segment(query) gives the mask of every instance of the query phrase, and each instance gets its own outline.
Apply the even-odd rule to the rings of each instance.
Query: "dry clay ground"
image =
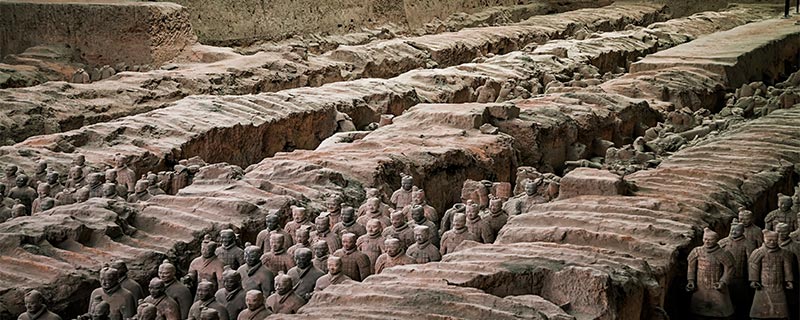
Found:
[[[201,62],[180,64],[176,70],[121,74],[87,86],[54,82],[28,88],[0,90],[8,145],[0,148],[0,165],[15,164],[30,172],[37,159],[64,173],[75,155],[82,153],[93,167],[112,163],[115,153],[128,155],[137,174],[168,169],[179,160],[199,156],[207,162],[190,185],[174,195],[158,196],[145,203],[126,204],[104,199],[58,207],[36,216],[12,219],[0,225],[0,311],[4,317],[22,313],[24,291],[37,287],[51,300],[51,309],[69,318],[85,311],[89,292],[98,286],[97,271],[102,264],[119,258],[128,262],[132,277],[144,285],[164,258],[173,260],[185,271],[204,234],[231,227],[252,243],[268,211],[286,214],[290,204],[321,210],[324,197],[338,193],[351,205],[361,205],[366,187],[377,187],[385,197],[400,185],[400,173],[411,174],[440,213],[461,199],[460,186],[468,179],[515,183],[520,166],[560,174],[568,161],[605,156],[606,140],[621,148],[664,120],[673,108],[723,110],[732,90],[756,80],[775,85],[797,70],[800,30],[794,19],[776,19],[775,8],[747,5],[674,19],[663,5],[626,3],[539,16],[500,26],[472,27],[453,32],[372,41],[305,56],[267,51],[244,56],[222,48],[196,46],[188,53]],[[437,263],[394,267],[361,283],[336,285],[313,297],[298,315],[274,318],[329,318],[602,319],[654,319],[668,312],[680,318],[687,251],[699,243],[702,228],[710,227],[725,235],[733,213],[743,205],[761,217],[774,207],[775,193],[788,193],[797,181],[792,165],[800,161],[800,109],[789,104],[763,117],[742,118],[664,158],[659,166],[624,177],[638,188],[628,195],[579,193],[532,207],[509,221],[494,244],[469,244]],[[592,184],[599,173],[580,169],[562,180],[562,191]],[[359,130],[387,115],[394,115],[393,123],[359,133],[337,133],[344,113]],[[510,80],[515,84],[507,101],[475,101],[490,86],[496,94]],[[121,233],[117,218],[124,215],[138,231],[131,236]]]

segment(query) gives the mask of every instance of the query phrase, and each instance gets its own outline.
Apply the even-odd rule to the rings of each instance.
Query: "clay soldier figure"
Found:
[[[5,167],[3,180],[1,182],[8,187],[14,186],[16,183],[16,181],[18,173],[18,168],[16,165],[10,164]]]
[[[254,290],[258,290],[270,294],[274,288],[274,273],[262,264],[260,258],[262,255],[262,251],[260,247],[251,245],[245,248],[245,260],[246,264],[241,266],[237,271],[240,273],[242,280],[242,286],[245,291]]]
[[[215,299],[216,285],[208,280],[201,280],[197,287],[197,299],[193,304],[190,309],[188,320],[199,320],[201,317],[201,313],[202,309],[209,308],[217,311],[219,315],[220,320],[229,320],[229,316],[224,305],[221,304]]]
[[[341,248],[341,243],[337,235],[330,231],[330,224],[328,216],[320,216],[315,219],[316,230],[310,233],[311,241],[316,242],[321,240],[326,242],[329,247],[329,252],[334,252],[340,248]]]
[[[116,260],[111,264],[112,268],[116,269],[119,277],[119,281],[121,286],[132,294],[136,302],[145,297],[144,292],[140,285],[135,281],[128,277],[128,270],[127,266],[125,262],[121,260]]]
[[[342,235],[346,233],[353,233],[359,236],[363,235],[367,233],[366,229],[364,225],[360,224],[356,221],[356,216],[355,209],[348,206],[346,206],[341,209],[341,220],[332,228],[332,232],[341,238]]]
[[[103,183],[104,175],[99,173],[90,173],[87,178],[88,184],[81,189],[87,189],[89,192],[89,198],[98,198],[103,197],[103,192],[102,187]]]
[[[490,197],[489,205],[488,207],[489,215],[487,215],[485,219],[491,230],[494,238],[496,238],[499,233],[500,229],[506,224],[508,219],[508,215],[503,209],[503,202],[501,199]]]
[[[495,239],[490,227],[486,221],[482,220],[479,214],[479,209],[477,205],[472,203],[469,200],[466,206],[467,227],[471,233],[475,236],[478,242],[485,243],[493,243]]]
[[[437,248],[440,242],[438,230],[436,226],[432,221],[428,220],[424,213],[424,207],[417,205],[411,205],[411,225],[412,229],[416,226],[427,226],[431,232],[430,236],[430,240]]]
[[[492,79],[488,79],[482,86],[478,87],[475,91],[476,103],[485,103],[492,102],[496,101],[497,95],[493,86],[496,82]]]
[[[115,167],[114,169],[117,173],[117,183],[121,184],[127,188],[127,190],[133,190],[136,180],[136,176],[134,172],[129,168],[127,166],[128,159],[124,155],[118,154],[115,157]]]
[[[83,168],[76,166],[69,169],[69,178],[66,183],[65,187],[69,189],[79,189],[86,185],[86,183]]]
[[[148,190],[148,182],[144,180],[140,180],[135,183],[134,192],[127,197],[127,202],[133,203],[141,201],[149,201],[152,197]]]
[[[200,320],[221,320],[221,317],[218,311],[213,309],[203,309],[200,316]]]
[[[72,162],[72,166],[80,168],[83,177],[87,177],[89,173],[93,172],[92,171],[87,165],[86,167],[86,160],[84,155],[80,154],[78,154],[73,160]]]
[[[414,229],[415,243],[411,245],[407,251],[407,255],[414,259],[418,263],[436,262],[441,260],[441,255],[438,248],[431,243],[431,230],[426,226],[416,226]]]
[[[136,320],[156,320],[157,315],[157,311],[156,307],[151,304],[145,303],[139,304],[137,315],[133,318]]]
[[[255,245],[261,248],[262,251],[267,251],[271,250],[270,242],[270,234],[274,233],[283,234],[284,236],[284,245],[287,250],[293,245],[293,235],[288,234],[282,227],[280,227],[278,214],[270,213],[265,218],[266,229],[259,232],[257,236]]]
[[[115,184],[111,183],[106,183],[102,184],[102,196],[103,198],[117,201],[126,201],[122,197],[118,196],[117,192],[117,188]]]
[[[0,183],[0,206],[5,206],[9,208],[13,207],[16,203],[16,201],[15,200],[8,197],[7,196],[7,186],[4,184]]]
[[[44,303],[44,297],[38,290],[32,290],[24,295],[24,300],[26,312],[21,314],[18,318],[18,320],[62,320],[59,316],[48,310],[46,305]]]
[[[15,218],[27,216],[27,212],[28,208],[18,199],[17,199],[14,206],[11,208],[12,218]]]
[[[719,241],[720,247],[731,254],[734,262],[728,286],[731,298],[737,317],[745,317],[749,312],[753,294],[749,284],[747,276],[748,268],[748,260],[751,254],[757,247],[755,242],[744,237],[744,226],[734,219],[730,231],[729,236]]]
[[[89,74],[82,68],[81,68],[77,70],[73,74],[70,81],[72,83],[82,84],[86,84],[91,83],[91,78]]]
[[[271,251],[262,255],[260,259],[263,265],[269,269],[272,273],[277,274],[281,272],[286,273],[290,268],[294,267],[294,261],[292,256],[288,255],[283,245],[284,236],[281,234],[274,233],[270,235],[270,241]]]
[[[438,214],[434,208],[426,203],[425,197],[425,193],[422,189],[417,189],[412,191],[412,203],[409,205],[403,208],[403,212],[406,216],[408,220],[412,219],[411,213],[411,209],[415,206],[420,206],[423,208],[426,219],[433,222],[434,224],[438,223],[440,218]]]
[[[41,211],[46,211],[51,209],[55,207],[56,203],[55,199],[49,197],[42,200],[41,205]]]
[[[152,173],[148,173],[146,177],[146,179],[148,182],[148,191],[152,196],[163,195],[167,193],[161,188],[161,183],[159,182],[158,175]]]
[[[117,171],[113,169],[109,169],[105,171],[105,179],[106,183],[109,183],[114,185],[117,195],[124,199],[127,199],[129,192],[136,189],[127,189],[127,187],[119,183],[117,179]]]
[[[376,188],[366,188],[366,199],[368,200],[372,198],[378,198],[378,204],[375,209],[380,212],[388,218],[390,213],[390,208],[386,203],[381,202],[380,197],[380,191]],[[368,203],[366,200],[358,209],[356,213],[359,218],[366,214],[368,211]]]
[[[790,231],[789,226],[784,223],[779,223],[775,226],[775,230],[778,235],[779,246],[785,251],[788,251],[794,259],[792,264],[793,266],[792,273],[797,276],[798,272],[798,268],[800,261],[800,243],[794,241],[790,236]],[[799,309],[798,308],[798,296],[796,292],[792,290],[793,291],[787,292],[788,305],[791,319],[797,319]]]
[[[744,237],[751,241],[755,242],[758,249],[763,243],[763,234],[762,229],[755,225],[752,212],[744,209],[745,208],[740,208],[738,217],[740,222],[744,228]]]
[[[356,244],[357,240],[356,235],[351,233],[344,234],[342,239],[344,246],[342,249],[337,250],[333,255],[342,259],[342,272],[354,281],[362,281],[372,273],[372,269],[369,258],[366,254],[358,251]]]
[[[465,213],[466,205],[462,203],[455,203],[453,207],[445,211],[444,216],[441,221],[441,225],[439,231],[440,238],[443,238],[444,233],[452,228],[452,224],[453,218],[457,213]]]
[[[329,251],[327,243],[323,241],[319,241],[312,244],[312,249],[314,253],[314,258],[312,264],[318,269],[324,272],[328,272],[327,267],[327,261],[329,257]]]
[[[284,314],[294,314],[307,302],[294,293],[294,285],[291,277],[281,274],[275,278],[276,286],[276,292],[268,297],[266,301],[266,305],[273,313]]]
[[[96,289],[91,293],[89,310],[94,310],[96,298],[99,297],[99,300],[107,302],[110,306],[110,320],[122,320],[135,316],[137,303],[134,299],[131,293],[120,286],[118,272],[116,269],[105,267],[100,271],[100,278],[101,288]]]
[[[359,251],[367,255],[370,261],[370,270],[374,273],[376,260],[385,250],[384,244],[385,240],[381,233],[381,222],[376,219],[372,219],[367,224],[367,234],[360,236],[357,240],[356,245]]]
[[[231,267],[231,269],[235,270],[244,263],[244,251],[236,245],[236,236],[233,230],[229,229],[220,231],[220,241],[222,246],[216,249],[216,254],[223,263],[223,264]]]
[[[55,198],[57,194],[63,191],[64,190],[64,186],[60,183],[59,178],[60,180],[60,175],[57,171],[52,171],[47,174],[47,183],[50,187],[50,192],[49,196],[53,198]]]
[[[379,220],[382,224],[381,229],[386,228],[391,225],[391,221],[383,212],[380,208],[381,203],[378,198],[369,198],[366,202],[367,209],[365,214],[357,219],[357,223],[364,225],[370,220],[375,219]]]
[[[349,277],[342,272],[342,260],[338,257],[332,257],[328,259],[328,273],[324,275],[317,280],[315,285],[314,292],[318,292],[323,290],[332,285],[338,284],[342,283],[346,281],[352,281]]]
[[[2,195],[2,191],[0,191],[0,223],[2,223],[12,218],[13,216],[11,209],[3,200],[7,199]]]
[[[187,167],[179,164],[174,166],[174,173],[172,176],[170,187],[170,194],[175,194],[181,189],[182,189],[190,184],[190,175],[189,171]]]
[[[33,201],[37,198],[37,193],[34,189],[29,186],[29,180],[27,176],[23,174],[19,174],[16,179],[16,186],[11,189],[8,193],[8,197],[12,199],[19,200],[26,208],[26,214],[30,215],[31,210]]]
[[[48,166],[46,162],[42,160],[39,161],[37,161],[35,171],[31,177],[30,186],[36,188],[39,183],[47,183],[47,170]]]
[[[333,229],[334,226],[341,221],[341,204],[342,202],[340,197],[336,195],[332,195],[326,200],[325,204],[327,211],[320,216],[328,216],[330,223],[330,229]]]
[[[233,315],[237,315],[246,308],[245,299],[245,292],[242,288],[241,279],[241,275],[237,272],[227,268],[223,273],[223,287],[217,291],[215,295],[216,301],[225,307],[229,317],[233,317]]]
[[[390,201],[396,210],[401,210],[408,205],[412,203],[412,197],[413,177],[409,175],[402,175],[401,182],[401,188],[395,191],[391,196]]]
[[[266,308],[264,296],[262,292],[257,290],[251,290],[246,292],[246,296],[245,300],[247,308],[242,311],[238,316],[237,320],[263,320],[267,318],[272,313]]]
[[[443,256],[449,253],[455,252],[457,247],[465,240],[477,241],[474,235],[469,230],[466,225],[466,215],[463,213],[457,213],[453,218],[453,228],[445,233],[442,237],[440,249],[441,256]]]
[[[309,300],[314,289],[317,279],[324,275],[325,273],[314,267],[312,263],[313,256],[311,250],[306,248],[302,248],[295,251],[294,258],[296,266],[290,269],[286,274],[293,279],[295,294],[306,300]]]
[[[301,207],[291,206],[293,220],[288,222],[284,228],[285,232],[291,236],[294,236],[297,229],[301,227],[305,227],[314,228],[314,224],[309,219],[305,208]],[[291,243],[297,242],[297,239],[292,239]]]
[[[295,240],[296,239],[299,241],[287,249],[287,253],[291,256],[294,256],[294,252],[298,249],[302,248],[306,248],[310,249],[312,243],[310,240],[311,237],[309,228],[300,228],[296,230]]]
[[[189,289],[176,278],[176,270],[175,266],[166,260],[158,267],[158,276],[164,283],[166,287],[166,295],[176,301],[181,311],[181,319],[187,318],[189,310],[191,307],[193,299]]]
[[[791,197],[780,194],[778,196],[778,209],[771,212],[765,217],[765,229],[775,231],[774,227],[779,223],[785,223],[789,226],[791,230],[797,230],[796,215],[791,209],[793,204],[791,198]]]
[[[734,311],[728,290],[728,286],[734,265],[734,261],[732,255],[718,246],[718,234],[706,227],[703,238],[703,246],[693,249],[690,253],[688,259],[687,285],[686,290],[692,293],[690,308],[690,312],[696,316],[712,318],[727,318],[733,315]]]
[[[222,274],[224,270],[223,262],[216,256],[217,243],[210,239],[212,238],[207,234],[201,244],[201,256],[194,259],[190,264],[187,277],[188,276],[191,281],[192,287],[200,280],[208,280],[217,284],[222,283]]]
[[[91,320],[110,320],[110,306],[106,301],[102,301],[97,303],[89,316]],[[154,314],[153,319],[155,320],[156,316]],[[137,314],[138,316],[138,311]]]
[[[503,208],[506,213],[510,215],[518,215],[528,210],[529,207],[534,204],[546,202],[546,200],[538,196],[537,191],[539,185],[545,181],[541,179],[537,179],[536,181],[528,179],[524,182],[525,193],[521,195],[516,196],[504,204]]]
[[[166,288],[162,280],[158,278],[153,278],[149,284],[149,289],[150,295],[144,299],[144,302],[154,305],[157,310],[157,319],[162,320],[181,320],[180,315],[180,309],[175,301],[171,298],[167,296],[165,292]]]
[[[33,200],[31,212],[34,214],[41,212],[41,204],[43,200],[49,198],[50,188],[49,184],[45,183],[40,183],[37,187],[37,191],[38,197]]]
[[[786,294],[785,290],[792,290],[794,277],[792,270],[792,258],[790,253],[780,248],[777,232],[764,230],[764,245],[753,252],[749,260],[749,270],[748,274],[751,288],[756,289],[750,313],[750,317],[754,319],[788,319],[789,313]]]
[[[406,254],[401,241],[395,238],[387,238],[385,244],[386,252],[381,255],[376,262],[375,269],[375,274],[380,274],[383,270],[394,266],[412,264],[416,262]]]
[[[403,246],[404,250],[414,242],[413,230],[408,226],[410,225],[406,222],[405,215],[400,211],[396,211],[392,213],[391,220],[392,225],[388,227],[383,230],[382,235],[386,238],[396,238],[400,240]]]

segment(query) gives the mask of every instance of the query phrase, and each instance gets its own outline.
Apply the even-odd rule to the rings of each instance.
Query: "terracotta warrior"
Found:
[[[342,260],[338,257],[332,257],[328,259],[328,273],[324,275],[317,280],[315,285],[314,292],[324,291],[329,286],[342,283],[346,281],[352,280],[340,271],[342,271]]]
[[[33,174],[30,178],[30,187],[36,188],[39,183],[47,183],[47,174],[48,174],[47,170],[48,166],[46,161],[42,160],[38,160],[36,164],[35,170]]]
[[[370,261],[370,269],[372,273],[374,273],[376,260],[385,250],[384,244],[385,240],[381,233],[381,222],[376,219],[372,219],[367,224],[367,234],[360,236],[357,240],[356,245],[359,251],[367,255]]]
[[[412,189],[414,181],[412,176],[408,175],[402,175],[401,182],[401,188],[395,191],[391,196],[390,201],[396,210],[401,210],[408,205],[412,203]]]
[[[491,197],[490,198],[488,209],[489,214],[485,218],[486,222],[489,226],[494,238],[496,238],[499,233],[500,229],[507,223],[508,219],[508,215],[503,209],[503,203],[502,199]]]
[[[325,204],[327,211],[320,216],[328,216],[330,224],[329,228],[332,229],[335,225],[341,221],[341,207],[342,201],[340,197],[336,195],[331,195],[325,202]]]
[[[469,200],[466,206],[466,214],[467,220],[466,225],[469,230],[476,238],[478,242],[485,243],[493,243],[495,239],[490,227],[487,222],[483,220],[479,214],[479,207],[475,204],[471,203]]]
[[[511,215],[518,215],[527,211],[530,206],[535,204],[547,202],[547,199],[537,194],[539,186],[545,182],[544,179],[538,178],[534,180],[529,179],[524,182],[524,187],[525,193],[514,197],[505,203],[503,207],[504,211]]]
[[[240,312],[238,316],[237,320],[263,320],[267,317],[273,313],[266,308],[264,295],[261,291],[255,290],[251,290],[246,292],[245,301],[247,308]]]
[[[792,290],[794,277],[792,270],[793,258],[789,252],[780,248],[777,232],[766,230],[764,234],[764,245],[753,252],[749,260],[749,270],[748,275],[751,288],[755,289],[755,294],[750,311],[750,317],[754,319],[788,319],[789,311],[787,303],[786,290]]]
[[[261,247],[251,245],[245,247],[245,264],[239,267],[238,272],[240,273],[242,280],[242,286],[245,291],[253,290],[257,290],[268,293],[272,292],[274,288],[274,273],[262,264],[261,260],[262,252]]]
[[[419,206],[423,208],[424,214],[427,220],[431,221],[435,224],[439,222],[440,217],[436,210],[432,206],[428,205],[425,198],[425,194],[424,190],[417,189],[412,191],[412,203],[403,208],[403,212],[408,220],[412,220],[412,216],[411,209],[415,206]]]
[[[16,165],[10,164],[5,167],[4,172],[4,176],[2,182],[5,185],[10,188],[10,187],[15,185],[18,173],[18,168]]]
[[[284,245],[287,250],[294,244],[293,237],[295,235],[291,235],[284,230],[280,225],[280,219],[278,215],[274,213],[270,213],[265,217],[265,221],[266,229],[259,232],[257,236],[255,245],[261,248],[262,251],[267,251],[271,250],[270,241],[270,235],[274,233],[283,234],[284,236]]]
[[[176,301],[181,311],[181,319],[184,319],[188,317],[189,310],[191,307],[193,299],[189,289],[176,278],[176,270],[175,266],[166,260],[158,267],[158,277],[163,281],[166,286],[166,294],[174,300]]]
[[[87,178],[87,185],[81,188],[89,190],[89,198],[98,198],[103,197],[103,191],[102,187],[104,178],[104,175],[99,173],[90,173]]]
[[[394,266],[411,264],[415,263],[413,259],[406,254],[401,241],[395,238],[388,238],[385,242],[386,252],[379,256],[375,266],[375,274],[380,274],[383,270]]]
[[[311,249],[311,243],[310,228],[298,228],[296,231],[295,238],[299,241],[287,249],[287,253],[291,256],[294,256],[294,252],[298,249],[303,248]]]
[[[775,230],[778,235],[779,246],[784,250],[790,252],[792,257],[794,258],[792,272],[794,275],[798,274],[798,266],[800,266],[800,243],[794,241],[790,236],[791,231],[786,223],[779,223],[775,226]],[[797,319],[798,315],[798,294],[793,290],[787,293],[788,304],[790,316],[791,319]]]
[[[378,203],[376,211],[378,211],[388,218],[390,213],[389,211],[390,209],[389,205],[386,204],[381,201],[380,191],[376,188],[366,188],[366,199],[376,198],[378,199]],[[368,204],[366,200],[362,205],[360,205],[356,213],[359,218],[366,214],[368,210]]]
[[[376,219],[381,222],[381,229],[387,228],[391,223],[389,216],[385,215],[384,212],[380,209],[381,203],[378,198],[369,198],[366,202],[367,209],[365,214],[357,219],[357,223],[362,225],[366,225],[369,220]]]
[[[123,155],[119,154],[115,156],[115,167],[114,169],[117,173],[117,182],[127,188],[127,190],[133,190],[135,186],[134,185],[136,182],[136,177],[134,171],[127,167],[128,159]]]
[[[122,198],[127,199],[130,191],[131,193],[135,189],[129,189],[124,185],[123,185],[118,182],[117,171],[113,169],[109,169],[105,171],[105,179],[106,183],[114,184],[113,185],[116,191],[116,194]]]
[[[412,229],[417,226],[425,226],[429,228],[430,232],[430,242],[438,247],[440,243],[440,238],[437,226],[425,216],[423,207],[419,205],[411,205],[411,225]]]
[[[294,259],[296,266],[290,269],[286,274],[293,279],[295,294],[299,296],[305,300],[309,300],[314,289],[317,279],[326,274],[313,266],[312,261],[313,257],[311,249],[301,248],[296,251],[294,255]]]
[[[50,187],[50,192],[49,196],[53,198],[55,198],[57,194],[63,191],[64,190],[64,186],[60,183],[60,175],[57,171],[53,171],[48,173],[47,178],[47,183]]]
[[[778,223],[785,223],[793,230],[797,229],[796,215],[791,209],[793,204],[791,197],[780,194],[778,196],[778,209],[771,212],[765,217],[765,230],[773,230]]]
[[[396,211],[392,213],[391,220],[392,225],[388,227],[383,230],[382,235],[386,238],[395,238],[400,240],[403,246],[404,250],[414,243],[414,238],[412,229],[406,221],[405,216],[401,211]]]
[[[8,197],[12,199],[19,200],[26,208],[26,215],[30,215],[33,201],[37,198],[38,194],[34,189],[29,186],[29,180],[27,176],[23,174],[19,174],[16,179],[16,183],[15,187],[11,188],[8,193]]]
[[[452,224],[453,218],[457,213],[465,213],[466,205],[463,203],[455,203],[453,207],[445,211],[445,213],[441,221],[441,225],[439,229],[440,238],[442,238],[444,233],[452,228]]]
[[[752,291],[749,285],[748,278],[748,260],[751,254],[757,247],[756,243],[748,239],[744,236],[744,226],[735,219],[731,226],[729,236],[719,241],[719,246],[732,255],[734,262],[728,286],[732,302],[735,310],[735,314],[744,316],[748,314],[750,306],[752,302]]]
[[[270,234],[270,241],[271,251],[262,255],[260,259],[263,265],[268,268],[271,272],[275,274],[288,272],[290,268],[294,267],[294,262],[293,257],[288,254],[284,248],[283,244],[284,240],[284,236],[281,234]]]
[[[86,185],[86,182],[83,169],[80,167],[77,166],[70,168],[68,175],[69,178],[65,184],[65,188],[72,189],[79,189]]]
[[[426,226],[416,226],[414,229],[415,243],[411,245],[407,251],[407,255],[414,259],[418,263],[424,263],[440,261],[441,259],[441,255],[438,248],[431,243],[431,235],[432,233],[430,228]]]
[[[332,228],[332,232],[341,238],[342,235],[346,233],[353,233],[359,236],[366,234],[366,229],[364,225],[360,224],[356,221],[356,216],[355,209],[348,206],[346,206],[341,209],[341,220]]]
[[[122,320],[135,316],[137,303],[131,293],[120,286],[118,272],[116,269],[105,267],[100,271],[100,278],[101,288],[96,289],[91,293],[90,300],[89,310],[93,310],[97,301],[104,301],[108,303],[110,307],[110,320]]]
[[[372,270],[369,257],[365,254],[359,251],[356,245],[357,239],[356,234],[348,233],[342,236],[343,248],[336,251],[333,255],[342,259],[342,272],[354,281],[363,281],[368,275],[372,274]]]
[[[110,305],[104,301],[100,301],[99,303],[95,304],[94,308],[93,308],[88,316],[92,320],[110,320]],[[155,320],[156,316],[151,317]],[[139,314],[137,311],[137,316]],[[157,312],[155,312],[157,316]]]
[[[734,308],[730,298],[728,287],[735,261],[730,253],[720,248],[718,242],[719,236],[713,231],[706,227],[703,237],[703,246],[694,249],[689,253],[686,290],[692,293],[690,305],[690,312],[696,316],[716,318],[726,318],[732,316],[734,312]]]
[[[162,189],[162,184],[163,184],[159,179],[158,175],[155,174],[151,172],[149,172],[145,177],[145,178],[148,183],[148,191],[152,196],[163,195],[167,193]]]
[[[201,244],[201,256],[194,259],[189,265],[188,276],[191,280],[192,286],[202,280],[208,280],[218,284],[222,283],[222,275],[224,268],[224,264],[216,255],[217,243],[212,240],[210,235],[206,235]]]
[[[334,252],[340,248],[341,248],[341,242],[338,236],[330,230],[330,222],[328,216],[320,216],[315,219],[315,230],[310,233],[312,243],[322,240],[327,242],[329,247],[329,252]]]
[[[744,237],[751,241],[756,242],[756,248],[760,247],[763,243],[763,234],[762,229],[755,225],[753,216],[752,212],[745,209],[741,207],[738,215],[739,221],[742,225],[744,229]]]
[[[221,247],[216,248],[216,254],[223,263],[223,264],[228,266],[235,271],[240,266],[244,264],[244,251],[236,245],[236,236],[233,230],[229,229],[220,231],[220,241]]]
[[[153,197],[148,190],[148,182],[144,180],[140,180],[135,183],[134,192],[127,197],[127,202],[133,203],[143,201],[148,201]]]
[[[276,284],[276,292],[268,297],[266,301],[266,305],[273,313],[286,314],[294,314],[307,302],[297,295],[294,290],[294,285],[291,277],[282,274],[277,276],[275,280]]]
[[[149,284],[149,289],[150,295],[144,299],[144,303],[148,303],[154,305],[157,310],[157,319],[162,320],[181,320],[180,313],[180,309],[175,301],[165,294],[166,289],[162,280],[158,278],[153,278]]]
[[[125,262],[121,260],[115,260],[111,265],[111,267],[117,270],[119,278],[120,285],[131,293],[136,301],[144,298],[145,296],[144,292],[142,288],[137,282],[132,279],[128,277],[128,270],[127,266]]]
[[[156,307],[151,304],[147,303],[141,303],[137,309],[138,310],[137,315],[132,320],[157,320],[157,311]]]
[[[104,183],[101,188],[102,190],[102,196],[103,198],[117,201],[125,201],[125,199],[124,199],[117,194],[117,188],[115,184],[111,183]]]
[[[201,319],[201,311],[206,308],[218,311],[219,320],[229,320],[229,316],[225,307],[225,306],[216,301],[215,294],[217,290],[215,284],[206,280],[201,280],[197,287],[197,299],[192,305],[189,312],[188,320],[197,320]]]
[[[44,296],[38,290],[32,290],[24,295],[24,300],[26,312],[21,314],[18,318],[18,320],[62,320],[59,316],[49,310],[45,304]]]
[[[223,273],[223,287],[218,290],[215,295],[216,301],[225,307],[230,318],[235,317],[232,315],[237,315],[246,308],[245,301],[245,291],[242,289],[241,276],[238,272],[227,268]]]
[[[314,224],[310,220],[307,213],[306,209],[302,207],[292,206],[291,208],[293,220],[287,223],[284,229],[288,235],[293,236],[298,228],[303,227],[314,228]],[[297,242],[297,239],[292,239],[291,243]]]
[[[314,258],[312,264],[318,269],[324,272],[328,272],[327,267],[327,261],[329,258],[329,251],[327,243],[323,241],[319,241],[312,244],[312,249],[314,254]]]
[[[456,248],[465,240],[477,241],[476,237],[470,232],[466,225],[466,215],[463,213],[456,213],[453,219],[453,228],[444,233],[441,241],[440,252],[442,256],[456,251]]]
[[[37,187],[37,191],[38,197],[32,201],[32,207],[31,211],[33,215],[34,214],[44,211],[41,208],[42,201],[49,198],[50,188],[49,184],[45,183],[40,183]]]

